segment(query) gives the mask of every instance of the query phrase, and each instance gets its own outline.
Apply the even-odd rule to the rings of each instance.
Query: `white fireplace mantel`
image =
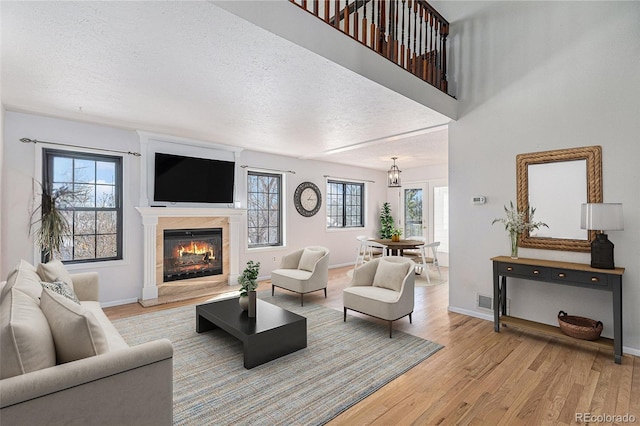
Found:
[[[158,289],[156,279],[156,228],[158,224],[158,219],[162,217],[227,217],[229,222],[229,285],[235,285],[240,274],[240,263],[241,237],[246,221],[246,210],[231,208],[194,208],[172,207],[135,207],[141,215],[144,229],[144,262],[142,300],[158,299]]]

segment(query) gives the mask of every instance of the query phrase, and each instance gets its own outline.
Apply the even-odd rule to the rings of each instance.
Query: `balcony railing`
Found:
[[[443,92],[448,93],[447,72],[447,38],[450,24],[424,0],[289,0],[292,2],[395,63]]]

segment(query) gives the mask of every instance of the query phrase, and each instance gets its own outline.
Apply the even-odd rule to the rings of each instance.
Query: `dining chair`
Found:
[[[437,252],[440,242],[433,242],[431,243],[422,245],[418,247],[420,254],[419,258],[416,261],[416,273],[422,274],[422,272],[426,272],[425,277],[430,285],[429,270],[429,265],[431,264],[435,266],[437,270],[440,277],[441,277],[441,272],[438,261],[437,256]],[[431,251],[431,257],[428,256],[429,248]]]
[[[404,249],[403,252],[403,256],[406,257],[410,258],[415,261],[418,262],[418,261],[420,257],[420,252],[419,248],[414,248],[416,249]],[[426,238],[422,236],[410,236],[405,239],[412,240],[420,241],[424,244],[428,243],[427,242]]]
[[[386,256],[387,246],[372,240],[370,237],[364,236],[359,236],[355,238],[357,238],[359,242],[358,255],[355,263],[355,267],[365,263],[374,259],[374,258]]]

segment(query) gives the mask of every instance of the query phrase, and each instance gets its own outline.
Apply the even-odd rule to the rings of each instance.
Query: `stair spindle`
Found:
[[[404,68],[406,67],[405,60],[405,14],[406,0],[401,0],[402,6],[401,32],[400,43],[400,65]]]
[[[363,16],[362,27],[362,41],[366,46],[367,42],[367,0],[364,0]]]
[[[411,72],[416,73],[416,54],[417,32],[417,20],[418,10],[417,12],[418,5],[417,1],[416,1],[414,9],[414,23],[413,44],[413,56],[411,60],[412,60]]]
[[[350,35],[350,31],[349,12],[349,2],[350,1],[346,0],[346,3],[343,14],[344,20],[344,30],[343,30],[345,34]]]

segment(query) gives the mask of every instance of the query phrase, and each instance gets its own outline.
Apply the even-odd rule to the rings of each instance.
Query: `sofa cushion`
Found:
[[[42,281],[41,283],[42,287],[52,291],[65,297],[75,303],[80,304],[80,302],[74,291],[72,287],[65,282],[61,280],[57,280],[53,282],[46,282]]]
[[[0,298],[3,299],[10,288],[15,288],[30,296],[38,303],[42,290],[40,283],[40,278],[37,273],[35,267],[25,260],[21,260],[9,274],[7,280],[7,284],[2,291]]]
[[[385,288],[395,291],[400,291],[405,277],[408,271],[408,263],[399,263],[387,261],[386,259],[382,258],[379,262],[373,282],[373,286]]]
[[[67,270],[63,263],[59,260],[53,260],[45,264],[40,263],[37,267],[37,272],[41,279],[41,281],[50,282],[58,281],[62,281],[66,283],[73,289],[73,283],[72,278],[70,274]]]
[[[75,303],[65,297],[45,288],[42,293],[40,306],[49,324],[55,345],[57,363],[64,363],[108,352],[109,348],[105,334],[95,316],[81,305]]]
[[[1,359],[0,376],[3,379],[53,366],[56,364],[56,357],[54,343],[49,325],[37,302],[29,295],[7,283],[3,290],[8,290],[0,303],[0,355]]]
[[[309,248],[305,248],[302,254],[298,265],[298,269],[313,272],[317,261],[321,259],[325,254],[324,250],[320,250]]]
[[[108,350],[111,351],[129,347],[129,346],[105,314],[99,302],[93,301],[82,301],[81,304],[88,312],[92,313],[97,320],[105,334],[108,346]]]

